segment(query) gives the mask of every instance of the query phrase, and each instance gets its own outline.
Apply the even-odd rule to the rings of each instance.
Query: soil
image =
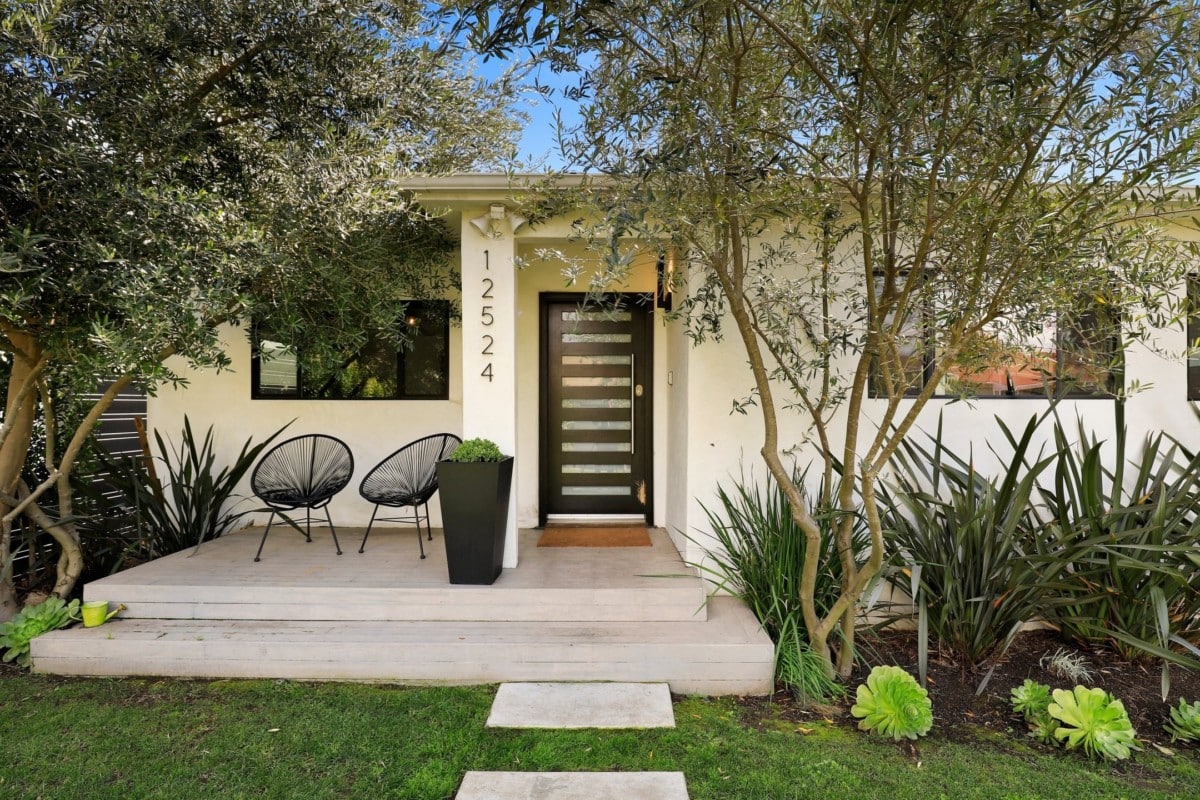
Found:
[[[1178,706],[1181,696],[1190,703],[1200,699],[1200,674],[1173,666],[1168,701],[1164,704],[1161,694],[1161,668],[1158,662],[1137,663],[1128,661],[1107,650],[1084,651],[1064,644],[1053,631],[1036,631],[1019,634],[996,667],[982,693],[976,691],[987,670],[971,672],[931,650],[929,658],[928,689],[934,713],[934,734],[953,738],[955,727],[980,726],[998,733],[1024,737],[1026,730],[1023,720],[1011,711],[1010,690],[1029,678],[1054,688],[1072,688],[1076,683],[1103,688],[1123,702],[1141,743],[1177,749],[1162,726],[1169,720],[1170,705]],[[801,723],[830,718],[846,725],[857,725],[849,713],[854,693],[835,706],[812,708],[796,701],[787,690],[781,688],[768,698],[740,698],[746,722],[760,728],[768,718],[782,718]],[[871,654],[867,665],[858,667],[848,684],[853,687],[862,682],[871,668],[878,664],[895,664],[917,676],[917,640],[914,632],[891,631],[866,638],[862,652]],[[1083,656],[1094,676],[1078,681],[1052,672],[1050,660],[1059,651]]]

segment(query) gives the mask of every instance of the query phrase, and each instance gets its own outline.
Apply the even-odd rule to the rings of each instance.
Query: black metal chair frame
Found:
[[[255,467],[251,482],[252,491],[271,509],[271,515],[259,545],[254,561],[261,562],[261,554],[275,517],[279,516],[311,543],[311,530],[312,510],[323,509],[338,555],[343,554],[327,506],[334,496],[347,486],[354,472],[354,459],[350,448],[339,439],[323,434],[307,434],[287,440],[268,451]],[[273,465],[272,456],[291,445],[295,448],[298,442],[309,443],[308,462],[305,472],[295,476],[302,485],[287,488],[294,489],[294,493],[282,495],[278,492],[269,492],[261,483],[260,476],[265,465]],[[320,484],[314,485],[318,445],[323,441],[331,447],[330,453],[345,457],[345,465],[338,464],[334,474]],[[305,527],[302,531],[299,526],[286,512],[301,509],[305,509]]]
[[[436,469],[437,461],[448,457],[462,441],[457,435],[446,433],[437,433],[412,441],[383,459],[364,477],[359,487],[359,493],[364,499],[376,505],[358,553],[363,553],[374,522],[393,522],[416,525],[421,560],[426,558],[423,547],[421,526],[422,510],[428,540],[432,541],[432,532],[429,518],[428,501],[438,489]],[[403,455],[427,447],[432,458],[425,464],[419,464],[417,471],[422,473],[420,485],[408,487],[401,494],[391,494],[375,491],[378,487],[378,473],[394,468]],[[413,517],[377,517],[381,506],[396,508],[413,507]],[[442,440],[439,447],[434,440]]]

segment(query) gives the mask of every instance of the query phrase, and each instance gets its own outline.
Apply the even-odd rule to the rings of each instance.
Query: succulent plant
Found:
[[[1182,697],[1178,707],[1170,709],[1170,721],[1164,726],[1166,731],[1171,735],[1172,741],[1200,741],[1200,700],[1189,705]]]
[[[1048,712],[1051,701],[1051,692],[1050,687],[1027,678],[1021,686],[1014,687],[1011,692],[1012,705],[1015,712],[1022,714],[1031,732],[1031,736],[1046,744],[1054,744],[1058,723]]]
[[[1089,756],[1099,756],[1109,760],[1126,760],[1133,750],[1141,750],[1136,741],[1136,735],[1123,704],[1102,689],[1077,686],[1072,690],[1054,689],[1053,700],[1048,709],[1050,715],[1061,723],[1054,734],[1057,739],[1064,741],[1068,749],[1082,747]]]
[[[1016,687],[1011,690],[1012,707],[1015,712],[1023,714],[1027,722],[1045,715],[1051,702],[1051,691],[1049,686],[1037,682],[1031,679],[1026,679],[1021,686]]]
[[[0,648],[7,648],[2,660],[8,662],[15,661],[20,667],[28,667],[30,659],[30,642],[39,635],[65,626],[78,617],[79,600],[73,600],[67,604],[60,598],[52,597],[41,603],[27,607],[16,615],[8,622],[0,624]]]
[[[899,740],[903,738],[915,739],[927,733],[933,726],[932,708],[927,691],[919,686],[914,678],[902,669],[894,666],[877,666],[870,673],[865,683],[857,688],[857,701],[851,709],[852,716],[862,719],[858,728]]]

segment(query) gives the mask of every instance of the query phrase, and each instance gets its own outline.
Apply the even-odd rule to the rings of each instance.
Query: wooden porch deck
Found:
[[[251,677],[465,684],[520,680],[580,680],[667,681],[675,691],[711,694],[770,692],[772,645],[744,605],[728,596],[705,601],[706,585],[681,560],[665,531],[653,530],[651,548],[537,548],[538,530],[519,532],[520,566],[504,571],[493,586],[450,586],[439,531],[424,545],[428,558],[420,560],[414,529],[383,528],[373,531],[365,553],[357,553],[362,529],[338,529],[344,555],[337,556],[327,529],[314,529],[312,544],[287,528],[272,530],[260,563],[252,560],[262,529],[247,529],[86,585],[83,596],[127,605],[121,618],[96,629],[74,628],[39,637],[32,648],[36,672],[84,675],[168,675],[186,677]]]

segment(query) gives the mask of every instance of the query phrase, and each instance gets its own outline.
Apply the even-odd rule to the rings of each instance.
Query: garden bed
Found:
[[[1056,688],[1071,688],[1076,683],[1047,669],[1050,658],[1061,649],[1082,655],[1095,675],[1083,684],[1103,688],[1122,701],[1143,746],[1150,744],[1177,750],[1188,745],[1172,744],[1163,727],[1169,718],[1169,706],[1177,705],[1181,697],[1190,702],[1200,700],[1200,674],[1173,666],[1168,703],[1161,700],[1161,668],[1157,662],[1132,663],[1107,650],[1085,651],[1065,645],[1052,631],[1036,631],[1019,634],[980,694],[976,690],[987,670],[971,673],[930,650],[928,688],[933,707],[934,728],[930,735],[953,735],[954,728],[965,725],[978,726],[1000,733],[1025,738],[1026,726],[1010,707],[1009,691],[1028,678]],[[779,689],[771,698],[743,698],[739,701],[746,712],[745,718],[750,725],[767,717],[783,717],[801,722],[828,717],[848,726],[857,725],[848,712],[854,701],[854,690],[870,669],[859,667],[849,682],[850,690],[844,702],[832,707],[807,708],[795,700],[787,690]],[[862,649],[870,665],[895,664],[917,676],[917,640],[914,632],[892,631],[864,638]]]

